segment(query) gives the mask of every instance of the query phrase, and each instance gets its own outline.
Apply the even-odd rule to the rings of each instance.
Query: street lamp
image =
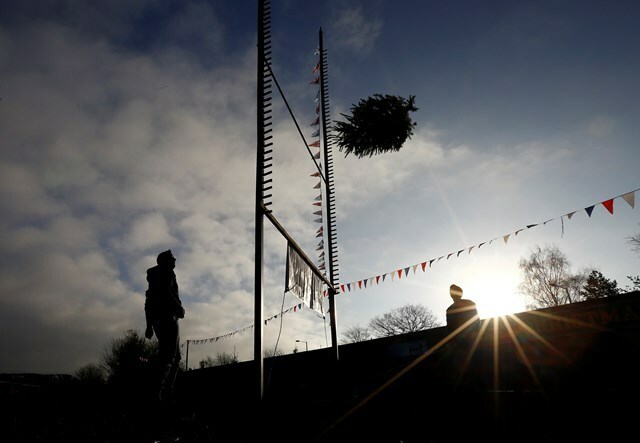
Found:
[[[301,342],[305,343],[305,346],[307,352],[308,350],[308,342],[303,340],[295,340],[295,342]]]

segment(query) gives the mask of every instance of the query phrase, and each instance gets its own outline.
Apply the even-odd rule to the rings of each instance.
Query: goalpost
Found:
[[[255,215],[255,230],[254,309],[255,313],[254,330],[254,361],[256,366],[258,385],[258,400],[262,400],[264,393],[263,321],[263,248],[264,218],[266,217],[310,268],[313,273],[326,285],[328,294],[333,358],[338,361],[338,350],[335,297],[336,291],[339,285],[337,259],[337,247],[333,161],[329,131],[330,124],[328,94],[326,56],[323,45],[321,28],[319,32],[319,70],[321,123],[324,152],[324,170],[317,164],[306,142],[307,149],[315,164],[324,187],[326,197],[323,212],[327,214],[328,264],[329,278],[310,260],[269,209],[273,178],[271,176],[273,145],[271,105],[273,83],[277,87],[289,111],[293,115],[271,68],[271,11],[270,0],[258,0],[258,40],[257,63],[257,145]]]

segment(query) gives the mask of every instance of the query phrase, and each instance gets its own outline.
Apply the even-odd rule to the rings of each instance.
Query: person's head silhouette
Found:
[[[168,267],[172,269],[175,267],[175,263],[176,259],[173,255],[171,250],[167,250],[162,252],[157,256],[157,261],[158,265],[165,267]]]
[[[462,288],[454,284],[453,283],[450,287],[450,294],[453,300],[456,301],[461,299],[463,294],[463,292]]]

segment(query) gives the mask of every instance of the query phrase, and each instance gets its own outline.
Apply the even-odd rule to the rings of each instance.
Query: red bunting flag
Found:
[[[613,199],[608,199],[610,200],[603,201],[602,204],[610,213],[611,214],[613,214],[614,210],[613,205]]]
[[[321,77],[318,77],[316,78],[309,83],[311,85],[315,84],[315,85],[319,84],[320,78]]]
[[[360,289],[362,285],[362,281],[360,281],[362,280],[358,281],[358,286]]]
[[[376,279],[376,284],[379,284],[380,275],[379,275],[375,277]]]
[[[397,270],[397,271],[399,279],[401,279],[402,275],[402,269],[401,269]]]
[[[344,294],[345,290],[345,285],[343,284],[342,283],[341,288],[341,289]]]
[[[308,145],[311,147],[319,147],[320,145],[320,140],[318,140],[314,142]]]
[[[425,270],[427,262],[425,261],[426,262],[422,262],[421,265],[422,271],[425,272]]]
[[[315,173],[309,175],[312,177],[318,177],[320,176],[320,172],[316,171],[318,172],[313,172]]]

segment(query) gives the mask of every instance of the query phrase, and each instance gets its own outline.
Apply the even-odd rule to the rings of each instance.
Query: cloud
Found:
[[[331,38],[333,48],[344,48],[359,53],[366,54],[372,50],[376,40],[381,33],[383,28],[383,24],[381,20],[368,18],[363,13],[362,8],[349,8],[335,12],[335,19],[332,23],[332,32],[336,36]]]
[[[212,301],[212,287],[218,297],[224,297],[232,286],[248,285],[252,276],[252,247],[253,179],[251,171],[255,171],[255,48],[249,47],[241,56],[214,66],[203,66],[189,53],[178,52],[173,44],[144,55],[118,46],[126,30],[120,29],[108,39],[85,38],[89,29],[51,20],[18,23],[0,34],[1,47],[9,53],[2,56],[3,100],[0,109],[0,130],[4,133],[0,206],[4,212],[0,225],[2,277],[0,284],[0,318],[8,345],[1,352],[16,357],[0,363],[0,371],[51,370],[73,372],[81,364],[98,361],[104,345],[128,329],[144,328],[145,272],[160,251],[171,247],[179,257],[178,278],[187,306],[200,300]],[[206,21],[190,8],[173,30],[182,36],[192,23],[193,37],[215,21],[206,7]],[[224,315],[219,304],[213,304],[206,324]],[[10,352],[14,343],[29,351]]]

